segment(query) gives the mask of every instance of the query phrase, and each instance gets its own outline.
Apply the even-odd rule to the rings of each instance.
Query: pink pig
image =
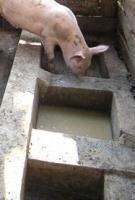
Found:
[[[61,49],[66,63],[68,67],[70,67],[73,73],[80,75],[84,75],[89,67],[91,63],[91,59],[93,55],[106,51],[109,47],[106,45],[101,45],[91,48],[88,47],[83,36],[79,27],[75,16],[72,11],[68,8],[60,4],[53,0],[0,0],[0,14],[15,27],[23,29],[36,34],[40,37],[45,49],[47,53],[49,64],[53,63],[54,59],[54,49],[57,44]]]

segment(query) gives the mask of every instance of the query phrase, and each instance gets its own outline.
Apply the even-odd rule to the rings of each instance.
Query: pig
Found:
[[[53,0],[0,0],[0,14],[10,23],[15,27],[23,29],[35,34],[39,36],[42,42],[48,57],[49,66],[53,66],[55,56],[54,52],[55,46],[59,46],[63,54],[64,59],[67,66],[71,69],[74,74],[79,75],[85,75],[87,71],[91,64],[91,60],[93,55],[101,53],[106,51],[109,47],[106,45],[101,45],[94,47],[89,48],[86,42],[80,29],[75,16],[71,10],[67,7],[58,3]]]

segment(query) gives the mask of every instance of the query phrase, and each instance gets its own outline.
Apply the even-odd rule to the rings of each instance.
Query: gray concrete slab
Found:
[[[29,157],[29,161],[30,165],[33,165],[33,162],[39,161],[46,162],[57,163],[61,164],[74,165],[99,169],[106,171],[120,171],[134,173],[135,169],[135,162],[133,159],[135,151],[130,148],[122,146],[118,142],[108,141],[90,138],[84,137],[74,136],[62,133],[53,132],[34,129],[33,128],[30,142]],[[45,164],[40,164],[43,165]]]

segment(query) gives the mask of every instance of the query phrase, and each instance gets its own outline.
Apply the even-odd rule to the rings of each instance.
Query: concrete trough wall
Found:
[[[131,73],[134,80],[135,80],[135,30],[134,19],[135,7],[134,0],[127,0],[125,1],[118,1],[118,6],[119,10],[118,14],[119,20],[118,32],[120,45],[121,47],[121,51],[123,55],[123,58],[128,67],[128,68]]]
[[[103,171],[101,170],[92,169],[88,168],[65,165],[61,165],[49,163],[45,163],[45,167],[42,167],[40,162],[32,166],[28,169],[27,175],[29,179],[26,186],[27,190],[26,192],[28,196],[25,198],[31,199],[35,196],[37,195],[41,198],[45,199],[46,197],[51,199],[55,198],[56,199],[72,199],[70,198],[77,199],[92,199],[90,200],[98,199],[102,199],[104,191],[103,190],[104,186],[103,188],[104,180]],[[32,182],[36,184],[31,184]]]

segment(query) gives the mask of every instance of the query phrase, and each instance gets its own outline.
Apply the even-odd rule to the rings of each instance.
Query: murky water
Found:
[[[38,117],[37,122],[37,129],[41,129],[43,130],[57,132],[61,132],[67,134],[75,135],[84,136],[102,139],[112,139],[112,134],[111,130],[110,119],[107,113],[100,112],[73,108],[54,106],[50,106],[46,105],[44,106],[40,106],[39,109]]]

